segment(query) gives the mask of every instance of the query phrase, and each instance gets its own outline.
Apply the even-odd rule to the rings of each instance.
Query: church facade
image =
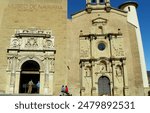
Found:
[[[72,19],[67,19],[67,0],[11,0],[1,0],[0,15],[0,47],[1,51],[0,58],[0,94],[13,95],[28,95],[28,83],[31,79],[33,81],[32,94],[41,95],[52,95],[56,96],[60,94],[62,84],[69,86],[69,92],[74,96],[100,96],[104,95],[115,96],[121,96],[148,95],[149,88],[142,43],[140,29],[136,9],[139,5],[135,2],[127,2],[121,5],[117,8],[112,7],[109,0],[86,0],[86,5],[85,9],[72,15]],[[39,91],[36,90],[36,83],[40,83]]]

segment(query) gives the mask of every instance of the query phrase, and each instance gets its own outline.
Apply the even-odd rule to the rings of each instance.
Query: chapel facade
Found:
[[[74,96],[101,96],[105,95],[112,96],[133,96],[148,95],[149,89],[148,81],[145,62],[140,29],[136,9],[139,5],[135,2],[127,2],[119,6],[119,8],[115,8],[111,6],[110,0],[86,0],[86,5],[85,9],[74,14],[72,14],[72,19],[67,19],[67,0],[11,0],[0,0],[0,38],[1,36],[0,47],[1,51],[0,58],[0,94],[7,95],[52,95],[56,96],[60,94],[62,84],[69,86],[69,92]],[[33,84],[32,93],[28,94],[28,82],[32,80]],[[39,82],[41,84],[38,92],[35,85]]]

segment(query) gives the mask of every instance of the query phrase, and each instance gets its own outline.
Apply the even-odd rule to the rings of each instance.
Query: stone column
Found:
[[[83,80],[84,78],[84,67],[85,69],[84,64],[82,61],[81,66],[81,73],[80,77],[81,75],[80,79],[81,77],[80,84],[81,84],[80,88],[80,92],[81,94],[79,95],[84,96],[85,89]]]
[[[51,72],[49,76],[49,91],[50,89],[49,94],[52,95],[53,95],[53,74],[55,74]]]
[[[115,81],[115,61],[112,61],[112,87],[111,85],[112,91],[112,96],[115,96],[116,92]]]
[[[19,90],[20,82],[20,71],[16,71],[15,78],[15,85],[14,92],[15,94],[19,94]]]
[[[45,73],[44,86],[44,94],[48,94],[49,92],[49,58],[47,56],[45,59],[45,66],[46,64],[45,69]]]
[[[54,71],[54,59],[50,59],[50,65],[48,66],[50,66],[49,70],[50,68],[49,75],[49,94],[52,95],[53,95],[53,90],[54,82],[53,84]]]
[[[45,91],[44,87],[45,89],[45,75],[44,71],[40,71],[40,89],[39,94],[44,94],[44,89]]]
[[[92,96],[98,96],[98,94],[96,90],[97,90],[97,87],[95,83],[96,81],[94,80],[96,80],[95,76],[96,78],[95,69],[97,71],[95,68],[95,62],[93,60],[92,65],[92,89],[91,87],[92,92]]]
[[[10,78],[10,89],[9,93],[12,94],[14,94],[15,88],[14,90],[15,86],[15,79],[16,75],[15,77],[16,71],[16,56],[13,56],[12,59],[11,73]]]
[[[126,72],[127,68],[126,70],[126,64],[124,59],[122,62],[122,67],[123,71],[122,69],[123,73],[123,78],[124,86],[123,91],[124,89],[123,93],[124,91],[124,96],[128,96],[129,95],[128,86],[128,77]]]
[[[91,96],[92,82],[92,75],[91,71],[92,73],[91,64],[87,64],[89,65],[85,68],[87,68],[87,72],[84,77],[85,89],[85,95],[87,96]]]

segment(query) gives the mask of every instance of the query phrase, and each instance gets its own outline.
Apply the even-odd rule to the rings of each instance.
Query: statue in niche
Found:
[[[116,76],[121,76],[122,75],[122,71],[121,66],[117,65],[119,66],[116,66]]]
[[[100,72],[106,72],[106,64],[102,62],[101,64],[100,62]]]

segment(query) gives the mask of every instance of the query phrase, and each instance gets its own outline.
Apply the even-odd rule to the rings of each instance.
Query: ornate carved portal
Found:
[[[11,94],[26,93],[28,92],[29,86],[28,81],[32,80],[34,84],[32,87],[32,92],[29,93],[37,93],[47,95],[53,95],[53,83],[54,69],[55,53],[56,51],[54,47],[54,36],[52,36],[52,32],[49,30],[38,30],[34,28],[31,29],[24,30],[16,30],[16,34],[11,37],[10,46],[8,50],[7,48],[8,58],[8,64],[7,71],[9,79],[9,84],[7,92]],[[36,89],[36,85],[39,80],[40,85],[40,89],[38,90]]]

